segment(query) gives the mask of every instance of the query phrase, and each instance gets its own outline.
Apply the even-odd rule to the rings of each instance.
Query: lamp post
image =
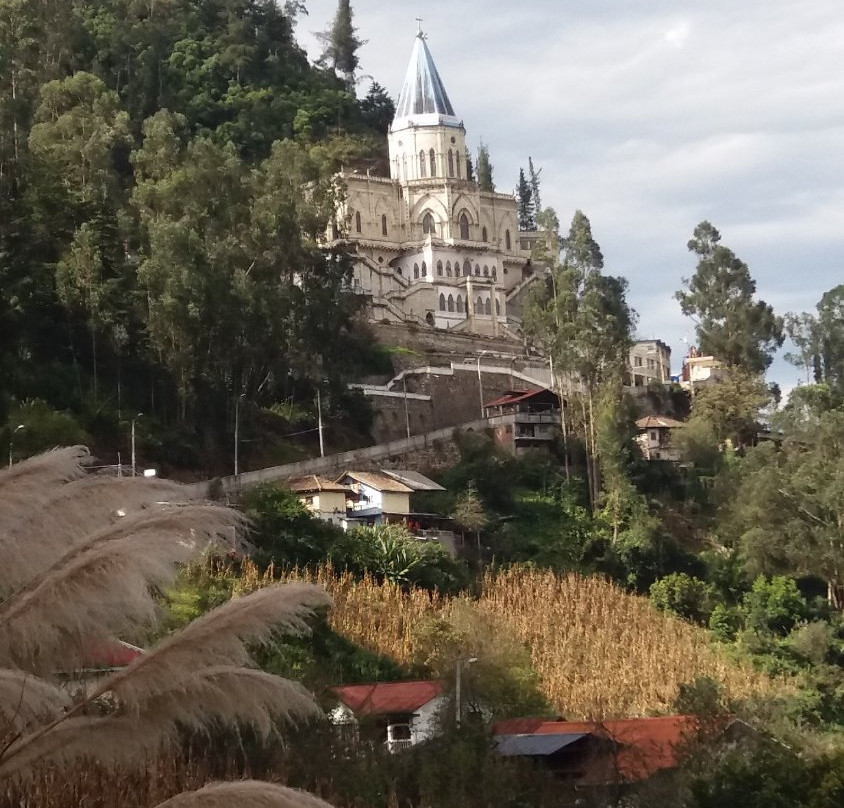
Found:
[[[239,475],[239,406],[240,402],[246,395],[244,391],[235,399],[235,412],[234,435],[234,475],[237,479]]]
[[[25,424],[20,424],[13,430],[11,430],[9,440],[9,469],[11,469],[13,465],[13,451],[14,435],[19,431],[25,429]]]
[[[143,413],[138,413],[131,421],[131,470],[132,468],[131,476],[136,477],[136,452],[135,429],[135,424],[138,419],[142,417]]]
[[[456,667],[455,690],[455,723],[458,728],[460,727],[462,718],[462,673],[464,666],[478,662],[477,657],[470,657],[466,658],[461,656],[457,658]]]

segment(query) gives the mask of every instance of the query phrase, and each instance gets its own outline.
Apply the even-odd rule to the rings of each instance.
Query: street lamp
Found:
[[[457,659],[456,666],[455,693],[455,722],[458,729],[461,725],[462,713],[462,673],[464,666],[478,662],[478,657],[470,657],[466,658],[461,656]]]
[[[234,436],[234,476],[237,478],[239,474],[239,405],[241,400],[245,397],[246,393],[244,392],[237,397],[235,401],[235,413]]]
[[[132,477],[136,477],[136,452],[135,429],[135,424],[138,419],[142,417],[143,413],[138,413],[131,421],[131,461]]]
[[[13,449],[14,435],[19,431],[25,429],[25,424],[20,424],[13,430],[11,430],[9,440],[9,469],[11,469],[13,464]]]

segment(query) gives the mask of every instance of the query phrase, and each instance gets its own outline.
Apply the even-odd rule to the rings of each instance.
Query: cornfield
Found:
[[[518,567],[486,575],[479,598],[445,599],[421,590],[403,591],[399,586],[366,578],[359,580],[325,566],[314,573],[292,572],[289,577],[320,583],[335,599],[328,619],[331,627],[350,641],[416,669],[424,662],[424,628],[437,618],[448,620],[458,604],[476,610],[502,643],[516,641],[528,648],[545,697],[562,715],[572,719],[604,719],[668,712],[681,684],[705,675],[720,683],[729,698],[741,698],[770,691],[779,685],[747,665],[736,663],[711,643],[706,631],[655,610],[646,599],[627,593],[605,579],[574,574],[559,576],[550,572]],[[247,569],[242,582],[248,588],[261,585],[260,575]]]

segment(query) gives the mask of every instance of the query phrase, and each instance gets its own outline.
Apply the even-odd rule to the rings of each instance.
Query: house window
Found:
[[[436,170],[435,153],[434,149],[429,150],[430,173],[431,177],[436,177]]]
[[[638,356],[634,356],[633,361],[634,368],[635,367],[642,367],[642,357]]]
[[[361,233],[362,229],[362,223],[361,216],[360,212],[355,212],[355,226],[356,232]]]
[[[447,260],[446,265],[446,276],[448,277],[452,277],[452,271],[451,262]]]
[[[388,228],[387,217],[384,213],[381,218],[381,227],[383,236],[388,236]]]
[[[425,262],[423,260],[421,267],[421,277],[427,277],[427,266]]]
[[[486,264],[483,268],[483,275],[486,277],[490,276],[489,275],[489,270],[487,265]]]
[[[463,295],[458,295],[457,300],[457,312],[460,313],[464,313],[464,302],[462,296]]]
[[[454,312],[455,308],[455,303],[453,295],[449,294],[447,302],[447,310],[450,312]],[[458,296],[458,306],[460,299]]]
[[[460,214],[459,220],[459,224],[460,238],[464,240],[469,240],[469,221],[467,216],[465,212]]]
[[[475,274],[476,276],[480,276],[481,273],[480,266],[476,264],[475,267]]]
[[[418,279],[419,277],[419,268],[418,264],[414,264],[414,279]]]
[[[486,227],[484,226],[482,229],[482,241],[487,242],[488,240],[488,232]]]
[[[653,370],[655,367],[655,361],[656,360],[648,358],[650,359],[647,359],[647,368]]]
[[[511,250],[511,235],[509,230],[505,230],[505,247],[507,250]]]
[[[438,260],[436,266],[437,275],[442,277],[443,273],[443,265],[441,260]]]
[[[433,217],[430,212],[426,212],[422,219],[423,234],[435,234],[435,222]]]
[[[448,173],[449,177],[454,177],[455,172],[453,151],[449,150],[447,159],[448,161]]]
[[[441,293],[439,296],[439,310],[443,312],[446,308],[446,300],[444,294]]]
[[[426,159],[425,154],[423,149],[419,153],[419,166],[420,178],[426,178]]]
[[[463,268],[463,276],[467,276],[471,275],[471,265],[468,259],[464,261]]]
[[[658,431],[656,430],[651,430],[650,433],[650,440],[654,442],[658,441]]]

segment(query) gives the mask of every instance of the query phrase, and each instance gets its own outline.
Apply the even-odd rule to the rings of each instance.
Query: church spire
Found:
[[[403,128],[409,125],[444,125],[460,127],[461,123],[456,116],[432,57],[422,30],[421,20],[417,19],[419,26],[410,60],[397,106],[393,129]]]

